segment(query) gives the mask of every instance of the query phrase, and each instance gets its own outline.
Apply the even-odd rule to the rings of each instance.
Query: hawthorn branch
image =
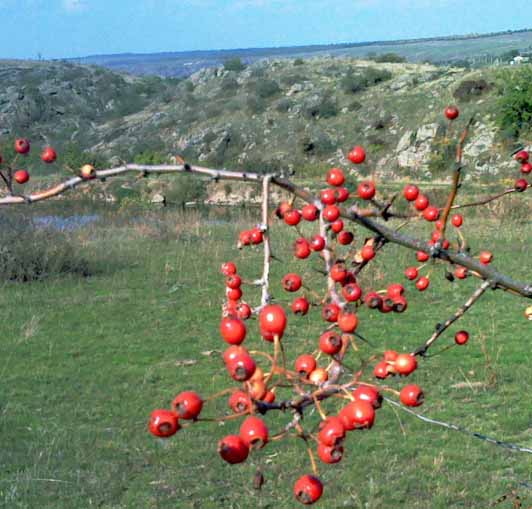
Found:
[[[490,281],[484,281],[479,287],[456,313],[455,313],[442,324],[441,323],[437,324],[436,329],[432,336],[426,341],[426,343],[414,351],[412,355],[418,355],[423,356],[432,345],[449,327],[466,313],[491,286]]]
[[[271,256],[271,249],[269,231],[269,197],[271,177],[272,176],[268,175],[263,178],[262,205],[262,223],[261,228],[263,232],[264,264],[263,262],[263,273],[261,281],[262,290],[261,303],[261,307],[265,306],[270,302],[269,287],[269,279]]]
[[[518,191],[514,188],[509,188],[504,191],[492,196],[476,201],[458,205],[454,205],[451,209],[459,209],[469,207],[481,206],[489,203],[508,195]]]

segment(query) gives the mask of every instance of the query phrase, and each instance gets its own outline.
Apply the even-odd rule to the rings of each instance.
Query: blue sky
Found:
[[[36,58],[40,52],[44,58],[71,57],[102,53],[145,52],[297,45],[323,43],[353,42],[507,30],[531,27],[530,0],[0,0],[0,58]]]

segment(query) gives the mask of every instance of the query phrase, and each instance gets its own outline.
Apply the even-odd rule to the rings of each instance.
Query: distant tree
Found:
[[[511,49],[513,50],[510,50],[501,54],[500,57],[503,61],[510,61],[520,54],[519,50],[515,49]]]
[[[224,63],[224,70],[239,72],[245,69],[245,65],[238,56],[233,58],[227,59]]]
[[[371,59],[379,63],[402,63],[407,62],[406,58],[402,56],[392,52],[382,54],[372,57]]]

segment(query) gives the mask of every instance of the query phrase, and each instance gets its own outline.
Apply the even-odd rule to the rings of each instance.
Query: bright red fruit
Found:
[[[344,450],[342,445],[339,444],[331,446],[328,446],[320,442],[319,441],[317,449],[317,454],[321,461],[328,464],[333,464],[337,463],[342,460]]]
[[[514,155],[514,159],[519,162],[522,163],[527,163],[529,159],[529,153],[525,150],[521,150]]]
[[[242,320],[235,318],[226,317],[221,320],[220,327],[220,332],[223,338],[228,344],[237,345],[241,344],[244,340],[246,336],[246,327]]]
[[[444,111],[445,116],[450,120],[455,120],[459,115],[459,109],[455,106],[447,106]]]
[[[394,363],[394,369],[397,373],[401,375],[406,376],[412,373],[417,367],[417,362],[415,356],[408,354],[399,354],[396,359]]]
[[[48,147],[44,148],[41,154],[41,160],[46,163],[48,164],[52,163],[56,160],[57,156],[56,152],[55,151],[52,147]]]
[[[354,237],[353,233],[349,231],[343,231],[339,232],[337,239],[340,245],[348,245],[353,241]]]
[[[282,219],[287,211],[291,210],[291,205],[287,202],[281,202],[277,208],[275,212],[278,218]]]
[[[302,281],[301,277],[297,274],[293,273],[289,273],[284,276],[282,280],[282,285],[285,290],[289,292],[295,292],[300,289],[302,285]]]
[[[269,432],[267,427],[263,420],[254,416],[250,416],[245,419],[240,428],[239,434],[241,438],[248,447],[254,449],[260,449],[268,442],[269,436]]]
[[[359,401],[364,401],[370,404],[376,409],[380,408],[382,404],[382,397],[378,390],[374,388],[369,386],[361,385],[354,390],[352,394],[355,399]]]
[[[338,219],[332,223],[331,224],[331,229],[333,232],[338,234],[339,233],[343,230],[344,226],[344,223],[342,219]]]
[[[461,330],[462,331],[458,331],[455,335],[455,343],[459,345],[464,345],[469,339],[469,334],[467,331]]]
[[[375,257],[375,252],[372,246],[368,245],[365,245],[361,250],[361,256],[364,261],[369,261]]]
[[[410,267],[405,270],[405,275],[409,280],[413,280],[417,279],[419,272],[417,268],[415,267]]]
[[[318,438],[319,442],[328,446],[333,446],[339,443],[345,436],[345,428],[341,417],[331,416],[322,421],[319,426],[320,432],[319,430]]]
[[[336,193],[334,189],[325,189],[320,192],[320,199],[323,204],[328,205],[332,205],[336,203]]]
[[[240,288],[242,282],[240,276],[236,275],[238,274],[234,274],[232,275],[227,277],[226,280],[226,287],[233,289]]]
[[[295,299],[292,303],[292,304],[291,308],[294,314],[298,314],[303,316],[307,314],[309,309],[310,304],[309,304],[308,300],[304,297],[300,297]]]
[[[333,331],[327,331],[320,336],[319,347],[321,351],[328,355],[335,355],[341,350],[342,346],[342,339],[338,334]]]
[[[237,269],[236,265],[232,262],[225,262],[221,267],[221,271],[223,275],[228,276],[235,274],[236,274],[237,270]]]
[[[423,276],[421,277],[420,277],[416,283],[416,287],[419,291],[423,291],[425,290],[429,287],[430,283],[430,281],[427,277]]]
[[[390,374],[389,367],[388,363],[386,361],[382,361],[378,363],[377,363],[374,368],[374,376],[380,379],[385,379]]]
[[[261,332],[267,333],[274,335],[282,336],[286,327],[287,319],[284,309],[280,305],[272,304],[264,307],[259,314],[259,320]]]
[[[399,284],[400,283],[396,283],[388,286],[387,292],[390,297],[395,297],[400,296],[404,293],[405,289],[404,289],[403,285]]]
[[[401,313],[407,310],[408,304],[404,296],[400,295],[401,296],[396,296],[392,298],[392,303],[393,311],[400,313]]]
[[[338,168],[331,168],[327,173],[327,175],[326,180],[328,184],[336,187],[341,186],[345,182],[345,178],[344,174],[342,170]]]
[[[418,211],[422,211],[426,209],[429,205],[429,201],[427,197],[423,194],[419,194],[419,195],[415,201],[415,207]]]
[[[407,201],[415,201],[419,195],[419,189],[417,186],[409,184],[410,185],[406,185],[403,191],[403,194]]]
[[[226,360],[226,367],[230,375],[234,380],[242,382],[250,379],[254,374],[256,367],[255,361],[253,359],[245,348],[236,346],[235,346],[229,348],[238,348],[238,351],[233,351],[229,354],[226,349],[224,354],[224,358],[229,357],[229,360]]]
[[[307,221],[315,221],[319,216],[319,210],[315,205],[311,204],[307,204],[302,208],[301,213],[302,217]]]
[[[354,164],[360,164],[364,162],[366,158],[366,153],[363,147],[359,146],[355,146],[349,153],[348,155],[348,159]]]
[[[337,322],[339,329],[346,333],[351,333],[355,331],[358,325],[358,320],[357,315],[353,313],[349,313],[342,311],[339,314]]]
[[[255,228],[250,231],[250,235],[251,243],[255,245],[261,244],[263,241],[263,233],[259,228]]]
[[[251,316],[252,312],[250,307],[247,303],[243,302],[241,302],[236,305],[236,309],[235,310],[239,319],[243,320],[246,320]]]
[[[338,203],[342,203],[346,201],[349,198],[350,194],[348,190],[344,187],[343,187],[336,189],[336,200]]]
[[[416,259],[420,262],[424,262],[428,261],[430,257],[429,254],[428,254],[423,251],[418,251],[416,254]]]
[[[463,222],[463,216],[459,214],[455,214],[457,215],[453,215],[451,221],[453,225],[454,226],[458,228],[458,227],[462,226]]]
[[[313,251],[319,251],[323,250],[326,244],[326,242],[324,238],[320,235],[316,235],[311,239],[310,246]]]
[[[347,277],[348,272],[346,268],[344,263],[335,263],[332,267],[329,274],[332,280],[339,283],[343,282]]]
[[[203,407],[203,400],[195,391],[186,391],[177,395],[173,402],[172,407],[180,419],[190,420],[197,419]]]
[[[526,179],[519,179],[515,181],[514,187],[518,192],[522,192],[526,190],[528,186],[528,183]]]
[[[414,384],[410,384],[405,386],[400,392],[400,399],[402,403],[406,406],[416,407],[421,405],[424,400],[424,394],[422,390],[418,385]]]
[[[363,429],[369,429],[373,426],[375,419],[375,410],[372,404],[366,401],[360,400],[355,400],[350,403],[341,410],[339,414],[346,430]]]
[[[298,357],[295,362],[295,370],[300,376],[307,377],[315,370],[317,365],[315,358],[311,355],[307,354],[303,354]]]
[[[386,352],[385,350],[383,357],[384,361],[391,362],[395,362],[399,354],[396,351],[392,350],[387,350]]]
[[[374,182],[370,181],[365,181],[361,183],[360,183],[357,189],[357,193],[359,197],[365,200],[369,200],[373,198],[375,195],[376,190]]]
[[[218,446],[218,452],[225,461],[231,464],[236,464],[244,462],[247,458],[249,453],[249,448],[239,435],[228,435],[219,441]]]
[[[493,254],[491,252],[487,251],[482,251],[479,256],[480,263],[487,265],[491,262],[493,258]]]
[[[333,222],[337,220],[340,216],[340,210],[334,205],[327,205],[323,210],[322,214],[324,219],[329,222]]]
[[[423,217],[428,221],[432,222],[436,221],[439,217],[439,209],[436,207],[432,206],[428,206],[423,212]]]
[[[294,243],[293,250],[294,248],[294,254],[296,258],[302,259],[306,259],[311,253],[311,247],[309,243],[306,239],[302,238],[298,238]]]
[[[28,171],[26,170],[19,170],[14,173],[14,177],[15,181],[19,184],[23,184],[27,183],[30,179],[30,175]]]
[[[365,295],[364,300],[364,304],[371,309],[376,309],[381,307],[383,302],[382,298],[378,293],[374,292],[369,292]]]
[[[323,485],[320,480],[320,479],[312,475],[304,475],[298,479],[294,485],[294,495],[297,501],[305,505],[310,505],[318,501],[321,497],[323,493]]]
[[[324,305],[322,308],[322,317],[325,321],[330,322],[332,323],[337,321],[340,310],[340,308],[337,304],[333,303],[329,303],[331,304]]]
[[[342,294],[346,301],[350,302],[354,302],[360,299],[362,295],[362,291],[360,287],[355,283],[350,283],[345,285],[342,289]]]
[[[246,393],[242,391],[234,391],[229,398],[228,402],[229,406],[234,413],[240,413],[247,412],[251,411],[252,406],[252,402],[250,396]]]
[[[27,154],[30,150],[30,142],[26,139],[20,138],[15,140],[15,151],[19,154]]]
[[[454,274],[458,279],[466,279],[468,272],[467,268],[461,266],[457,266],[459,267],[456,267]]]
[[[527,162],[527,163],[522,164],[521,169],[521,173],[526,174],[528,174],[532,172],[532,164],[531,164]]]
[[[166,438],[175,434],[179,428],[178,417],[174,412],[164,409],[157,409],[152,412],[150,416],[149,427],[150,432],[157,437]]]
[[[249,230],[244,230],[246,231],[241,231],[239,235],[239,240],[241,244],[245,246],[250,245],[251,245],[252,242],[251,237],[251,231]]]
[[[237,301],[241,298],[242,294],[242,290],[240,288],[236,288],[234,289],[227,289],[226,294],[226,295],[228,299],[233,301]]]
[[[301,214],[298,210],[294,209],[291,209],[286,212],[285,212],[283,217],[286,224],[290,226],[293,226],[298,225],[301,219]]]

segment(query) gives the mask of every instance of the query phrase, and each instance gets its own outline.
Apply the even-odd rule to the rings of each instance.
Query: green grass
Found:
[[[91,278],[67,275],[33,283],[6,283],[0,286],[0,506],[8,508],[220,508],[293,508],[291,487],[296,477],[310,470],[303,444],[294,438],[271,444],[240,466],[226,466],[216,454],[216,440],[238,429],[238,423],[196,425],[163,442],[147,433],[147,417],[153,408],[166,407],[178,391],[193,388],[208,396],[229,384],[218,352],[225,348],[217,330],[224,282],[217,269],[226,259],[234,259],[247,280],[257,277],[262,253],[257,248],[237,252],[232,243],[241,228],[258,222],[257,210],[176,213],[172,211],[118,213],[101,211],[102,220],[75,234],[78,249],[91,263]],[[520,483],[532,483],[530,455],[511,452],[471,437],[426,424],[385,404],[372,431],[351,433],[347,440],[344,460],[335,467],[320,467],[326,491],[319,507],[388,508],[485,508],[502,495],[516,488],[526,508],[532,502],[532,491]],[[531,446],[532,372],[529,354],[530,324],[523,317],[525,301],[499,292],[487,294],[433,350],[452,343],[453,332],[463,327],[471,332],[471,342],[424,361],[410,380],[423,386],[428,399],[421,410],[430,417],[446,420],[498,438]],[[474,280],[450,285],[436,267],[429,290],[422,295],[406,284],[410,307],[402,317],[360,311],[360,331],[381,350],[392,347],[405,352],[427,339],[436,323],[453,312],[475,288]],[[528,222],[502,222],[486,219],[476,228],[465,217],[464,231],[473,249],[492,247],[496,266],[522,280],[530,279],[529,251],[532,225]],[[317,289],[319,260],[313,256],[310,263],[290,261],[290,243],[296,233],[280,227],[273,235],[274,253],[286,262],[273,264],[273,293],[280,301],[287,301],[278,284],[284,271],[301,271],[309,284]],[[414,255],[388,246],[375,263],[375,269],[362,282],[377,289],[397,280],[403,282],[402,268],[414,263]],[[314,350],[320,330],[316,311],[304,318],[291,317],[284,342],[290,361],[299,353]],[[267,481],[261,492],[253,491],[252,480],[256,467],[262,468]],[[258,337],[256,321],[248,323],[248,347],[263,346]],[[270,429],[279,430],[290,416],[268,414]],[[205,406],[205,417],[226,411],[224,400]],[[360,355],[366,358],[374,351],[361,343]],[[246,297],[256,303],[257,290],[246,290]],[[314,414],[305,420],[310,429],[318,422]],[[405,382],[394,378],[389,384],[396,389]],[[30,213],[41,214],[46,209],[35,206]],[[335,402],[329,401],[324,407],[333,413]],[[359,242],[365,233],[356,231]],[[496,507],[511,507],[507,501]]]

